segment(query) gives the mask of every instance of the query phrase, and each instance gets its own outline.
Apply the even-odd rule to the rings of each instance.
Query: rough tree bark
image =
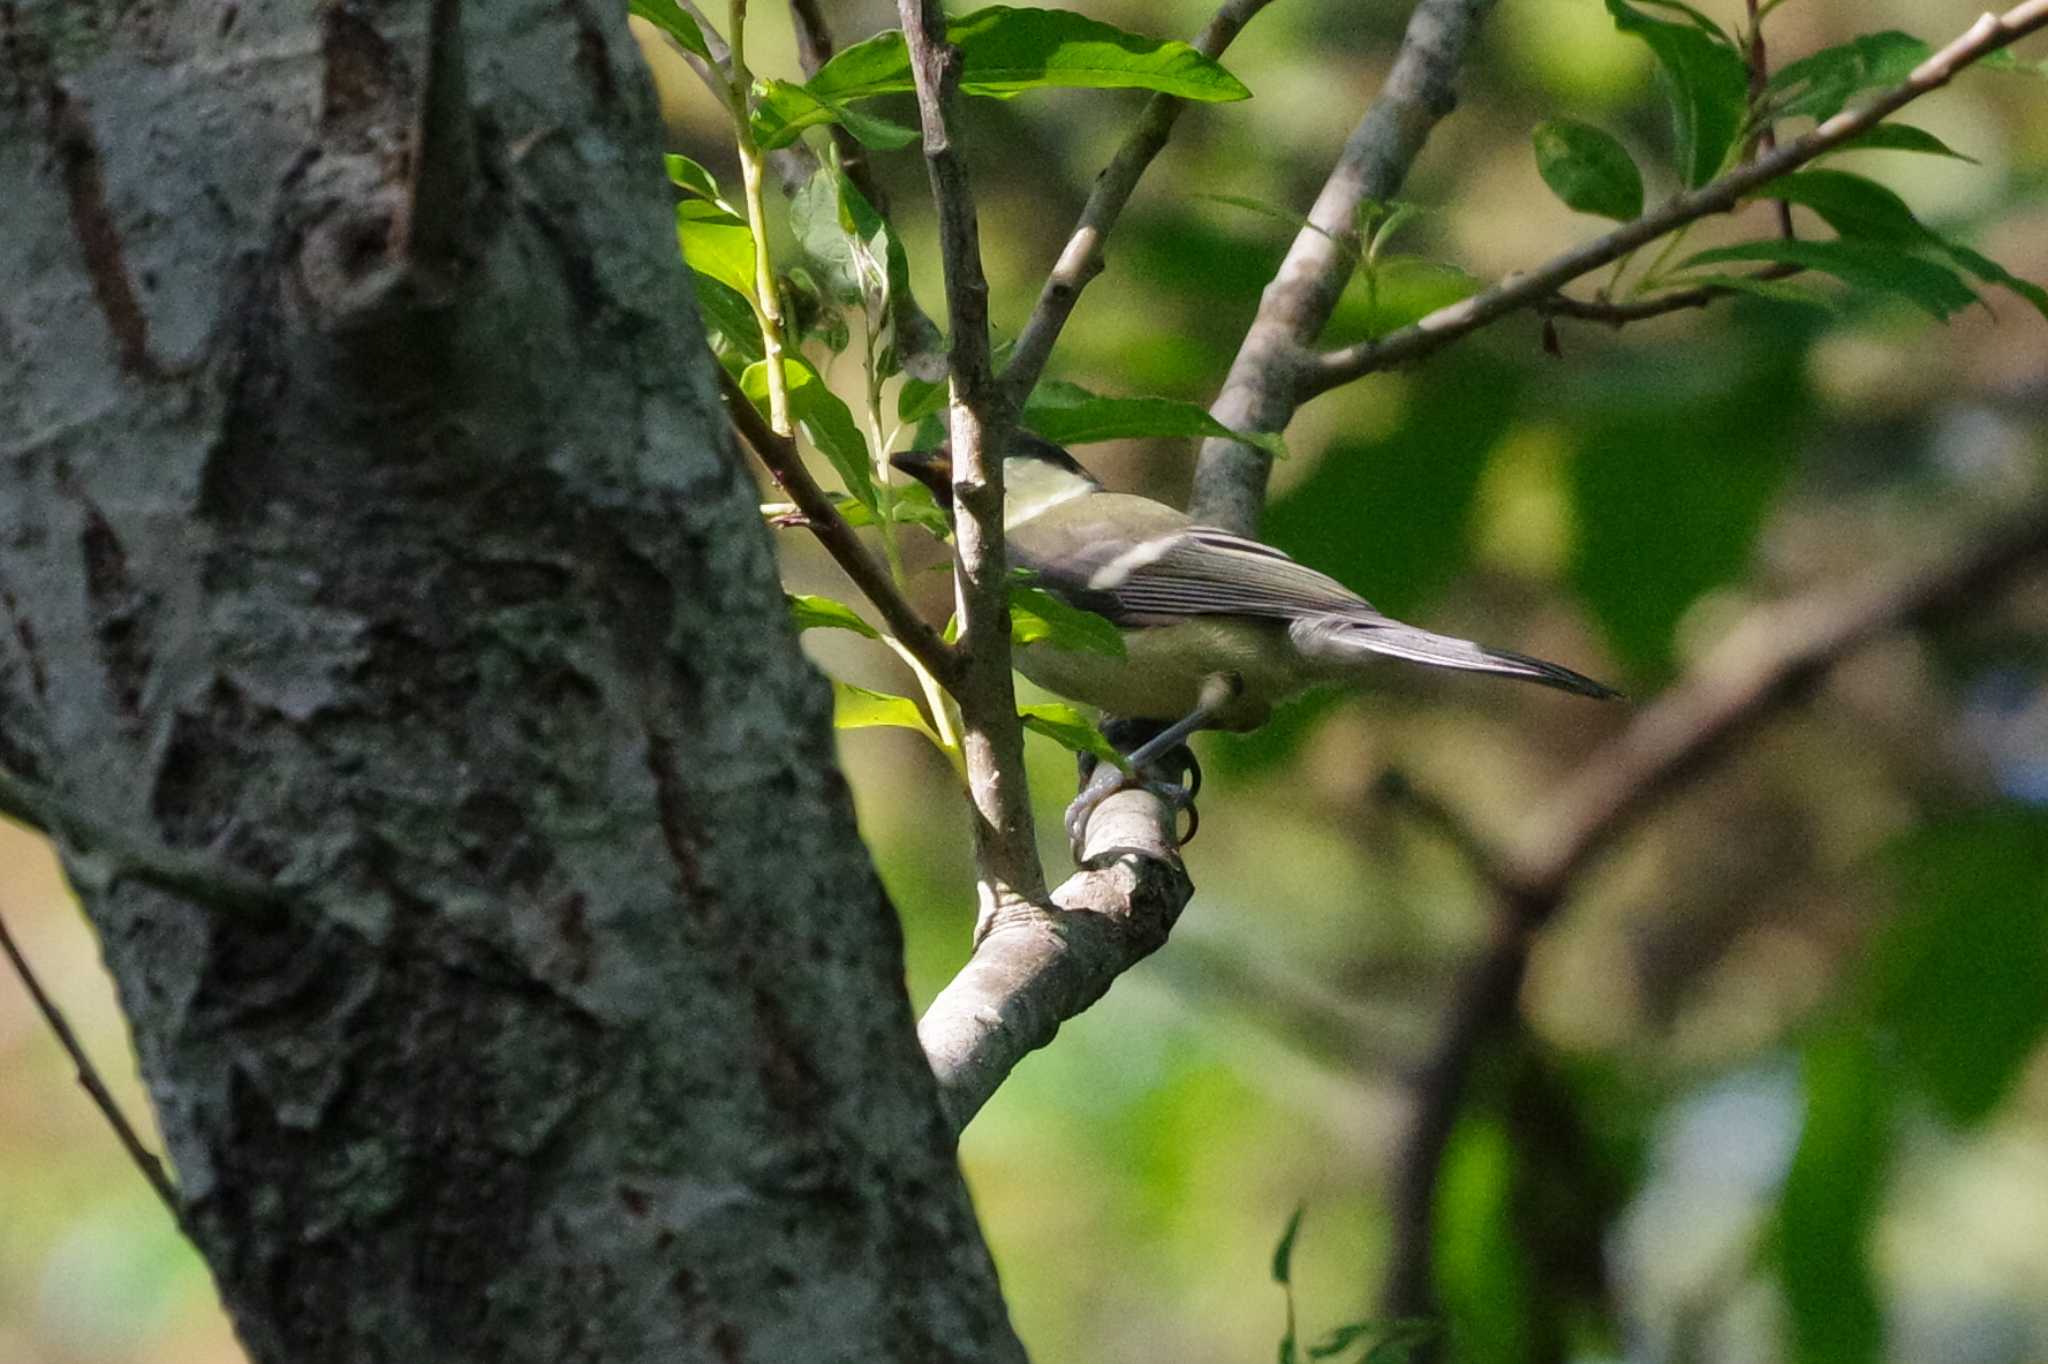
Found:
[[[81,819],[52,816],[130,1017],[192,1231],[256,1360],[950,1360],[1019,1358],[910,1018],[894,917],[865,857],[831,750],[827,692],[793,646],[751,483],[736,458],[667,221],[653,109],[619,3],[555,0],[444,3],[52,0],[0,9],[0,766]],[[221,895],[171,894],[129,874],[155,850],[218,863]],[[255,879],[282,893],[269,909],[229,891]],[[123,830],[114,859],[86,830]]]

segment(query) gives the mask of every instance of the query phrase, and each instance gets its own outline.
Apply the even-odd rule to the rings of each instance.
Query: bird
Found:
[[[1264,724],[1277,704],[1316,686],[1365,684],[1383,659],[1523,680],[1590,698],[1617,699],[1622,693],[1560,664],[1421,629],[1392,619],[1336,580],[1255,539],[1197,522],[1186,513],[1149,497],[1109,491],[1066,448],[1022,429],[1012,432],[1004,454],[1004,533],[1008,566],[1057,600],[1104,617],[1117,627],[1125,647],[1121,658],[1044,639],[1016,647],[1013,665],[1027,678],[1056,695],[1124,719],[1166,726],[1127,755],[1137,772],[1180,749],[1185,768],[1199,774],[1182,745],[1198,729],[1248,731]],[[952,509],[951,448],[945,444],[896,454],[891,463],[929,488],[942,508]],[[1067,829],[1076,846],[1095,805],[1133,780],[1106,767],[1068,810]],[[1158,783],[1142,782],[1181,808],[1192,808]]]

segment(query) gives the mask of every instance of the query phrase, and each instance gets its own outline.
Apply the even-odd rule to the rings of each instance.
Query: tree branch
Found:
[[[1010,663],[1007,573],[1003,534],[1002,448],[1012,419],[993,377],[988,329],[987,286],[981,265],[976,217],[965,165],[951,139],[960,57],[944,40],[945,22],[937,0],[899,0],[899,12],[917,94],[926,160],[936,208],[949,315],[956,604],[962,662],[953,691],[963,714],[962,746],[974,808],[979,895],[978,934],[985,934],[999,909],[1044,897],[1044,873],[1038,861]]]
[[[804,466],[794,439],[777,434],[729,374],[721,373],[721,385],[733,423],[801,513],[813,534],[880,614],[896,638],[950,691],[957,685],[961,672],[961,659],[917,613]]]
[[[474,139],[468,93],[467,64],[462,27],[463,0],[434,0],[430,12],[426,69],[419,98],[406,214],[404,251],[409,263],[439,279],[452,274],[463,252],[475,170]]]
[[[2048,553],[2048,504],[2037,504],[2022,519],[1968,539],[1968,547],[1870,589],[1827,588],[1751,612],[1682,682],[1639,711],[1627,728],[1581,768],[1539,818],[1517,857],[1495,865],[1496,906],[1485,951],[1467,971],[1435,1051],[1418,1073],[1416,1112],[1399,1161],[1393,1198],[1394,1244],[1382,1307],[1395,1316],[1430,1311],[1435,1187],[1448,1141],[1476,1059],[1485,1045],[1511,1029],[1535,934],[1555,916],[1591,859],[1655,808],[1660,798],[1768,717],[1806,693],[1807,686],[1850,652],[1881,634],[1980,606],[1987,594]]]
[[[1164,806],[1145,792],[1122,791],[1106,800],[1089,823],[1084,863],[1115,858],[1109,865],[1078,872],[1054,892],[1051,903],[1008,904],[983,924],[973,957],[932,1003],[919,1024],[919,1037],[939,1084],[942,1105],[955,1134],[963,1129],[1023,1057],[1052,1041],[1060,1024],[1098,1001],[1118,976],[1164,944],[1192,892]]]
[[[1837,114],[1808,133],[1765,154],[1705,186],[1676,196],[1638,219],[1475,296],[1440,309],[1384,337],[1329,352],[1298,370],[1297,403],[1374,371],[1421,358],[1509,313],[1540,304],[1565,284],[1699,218],[1733,209],[1745,195],[1868,130],[1903,106],[1946,84],[1957,72],[2030,33],[2048,26],[2048,0],[2029,0],[1998,16],[1985,14],[1967,31],[1916,68],[1907,79],[1859,108]]]
[[[1001,377],[1005,396],[1014,408],[1021,408],[1040,378],[1054,346],[1083,290],[1104,269],[1103,244],[1149,164],[1162,150],[1186,100],[1157,93],[1149,99],[1116,155],[1097,177],[1075,227],[1047,279]],[[1191,46],[1204,55],[1215,59],[1270,0],[1226,0]]]
[[[1291,421],[1316,360],[1309,348],[1328,321],[1350,273],[1353,260],[1339,243],[1354,232],[1356,210],[1367,199],[1385,201],[1395,194],[1436,123],[1455,108],[1453,83],[1473,34],[1495,0],[1419,0],[1386,81],[1345,144],[1307,219],[1261,298],[1261,303],[1210,413],[1224,425],[1238,431],[1279,432]],[[1190,510],[1198,520],[1244,533],[1256,531],[1272,456],[1255,446],[1223,437],[1203,442]]]
[[[74,1066],[77,1080],[110,1125],[127,1154],[180,1226],[184,1226],[183,1208],[177,1192],[159,1158],[144,1143],[119,1106],[57,1004],[47,993],[4,922],[0,919],[0,949],[27,990],[39,1013]]]

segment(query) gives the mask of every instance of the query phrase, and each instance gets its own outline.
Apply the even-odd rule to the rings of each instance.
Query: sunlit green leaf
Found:
[[[1679,172],[1688,185],[1698,187],[1714,177],[1728,157],[1747,110],[1748,69],[1741,55],[1724,39],[1689,22],[1677,23],[1648,17],[1627,0],[1606,0],[1607,8],[1618,30],[1642,39],[1651,49],[1670,88]]]
[[[1873,963],[1874,1007],[1909,1071],[1952,1121],[1965,1125],[1981,1121],[2005,1095],[2048,1031],[2048,812],[2008,806],[1921,829],[1891,851],[1903,903],[1879,944]]]
[[[1771,240],[1739,244],[1701,252],[1685,262],[1686,267],[1735,261],[1787,263],[1829,274],[1855,287],[1902,297],[1941,320],[1977,301],[1975,293],[1950,268],[1891,246],[1867,241],[1795,241]]]
[[[708,62],[713,60],[699,24],[673,0],[629,0],[629,13],[647,21],[674,40],[685,50]]]
[[[851,494],[871,508],[874,503],[874,492],[866,442],[845,403],[827,388],[814,369],[801,358],[785,355],[783,363],[791,416],[800,423],[806,436],[833,465]],[[740,378],[741,388],[765,410],[767,379],[766,360],[750,365]]]
[[[1328,335],[1333,342],[1344,336],[1379,337],[1415,322],[1442,307],[1469,297],[1483,289],[1485,283],[1456,265],[1408,254],[1394,254],[1377,260],[1369,271],[1355,273],[1333,316]]]
[[[905,380],[898,391],[897,414],[899,422],[909,426],[918,423],[947,405],[951,388],[946,380],[930,382],[912,377]]]
[[[1136,35],[1071,11],[996,6],[951,19],[946,37],[961,53],[960,91],[965,94],[1006,97],[1034,89],[1059,87],[1142,88],[1197,101],[1228,101],[1249,98],[1249,91],[1222,66],[1185,43]],[[812,93],[839,104],[878,95],[905,92],[914,88],[901,32],[891,30],[841,50],[806,83]]]
[[[695,197],[678,202],[675,211],[678,242],[686,261],[692,269],[730,287],[747,298],[755,296],[755,242],[747,223],[713,204]]]
[[[1774,118],[1806,117],[1822,121],[1841,111],[1853,96],[1871,89],[1889,87],[1904,81],[1932,52],[1925,42],[1901,31],[1887,31],[1863,35],[1786,65],[1769,78]]]
[[[1798,1146],[1781,1198],[1779,1216],[1780,1274],[1797,1364],[1872,1364],[1882,1357],[1883,1325],[1869,1258],[1869,1238],[1891,1152],[1891,1077],[1883,1073],[1864,1036],[1845,1031],[1819,1037],[1808,1045],[1801,1065],[1806,1109]]]
[[[1127,653],[1119,629],[1104,617],[1069,604],[1039,588],[1033,587],[1022,576],[1013,578],[1009,589],[1013,644],[1024,645],[1045,642],[1057,648],[1121,658]]]
[[[1639,3],[1652,7],[1676,11],[1686,16],[1703,32],[1724,44],[1733,46],[1733,40],[1719,24],[1697,8],[1680,0],[1639,0]]]
[[[692,270],[691,276],[700,312],[714,347],[738,357],[745,365],[757,362],[763,358],[763,342],[758,319],[748,299],[740,292],[710,275]]]
[[[755,136],[761,148],[771,150],[791,144],[806,128],[835,123],[845,127],[862,145],[878,150],[897,150],[918,139],[917,129],[864,112],[841,99],[821,94],[808,87],[777,79],[758,81],[752,119]]]
[[[834,679],[832,684],[834,697],[833,726],[840,729],[891,727],[915,730],[940,748],[944,745],[924,717],[916,702],[907,697],[880,692]]]
[[[1618,140],[1597,127],[1563,117],[1537,125],[1531,136],[1539,173],[1558,198],[1573,210],[1626,222],[1641,215],[1643,200],[1642,177],[1631,156]]]
[[[1121,769],[1128,770],[1128,761],[1090,720],[1073,707],[1062,703],[1033,703],[1019,706],[1018,713],[1025,728],[1049,738],[1075,753],[1088,753]]]
[[[695,160],[680,154],[670,153],[664,155],[664,165],[669,178],[676,186],[713,203],[731,213],[737,213],[725,199],[712,173]]]
[[[1284,443],[1278,434],[1237,432],[1215,420],[1197,403],[1158,397],[1115,397],[1096,394],[1074,384],[1058,381],[1041,381],[1022,413],[1021,424],[1047,439],[1064,446],[1142,437],[1195,438],[1216,437],[1241,440],[1258,446],[1279,457],[1286,455]]]
[[[880,638],[878,631],[849,606],[836,600],[818,595],[785,593],[795,627],[799,632],[816,628],[845,629],[872,639]]]

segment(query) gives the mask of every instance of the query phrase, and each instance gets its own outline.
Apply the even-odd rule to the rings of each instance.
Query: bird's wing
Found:
[[[1220,614],[1292,620],[1306,616],[1341,615],[1363,620],[1383,619],[1366,601],[1330,577],[1298,563],[1280,550],[1223,530],[1193,524],[1182,514],[1152,500],[1114,494],[1099,494],[1084,500],[1082,514],[1064,518],[1056,531],[1037,532],[1036,522],[1023,524],[1010,539],[1011,558],[1050,591],[1119,622]]]

